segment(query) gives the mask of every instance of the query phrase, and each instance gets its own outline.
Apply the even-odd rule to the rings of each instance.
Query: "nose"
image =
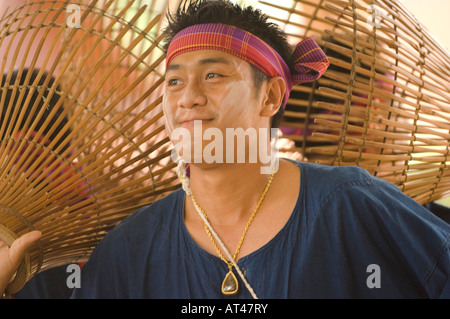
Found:
[[[183,89],[183,93],[178,101],[178,106],[185,108],[192,108],[197,106],[201,106],[206,104],[207,99],[202,89],[197,80],[191,79],[186,85]]]

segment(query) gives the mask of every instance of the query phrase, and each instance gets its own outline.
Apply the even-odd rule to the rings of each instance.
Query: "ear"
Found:
[[[262,108],[260,115],[263,116],[271,117],[275,115],[281,106],[285,92],[286,92],[286,86],[285,81],[280,76],[271,78],[266,82],[265,91]]]

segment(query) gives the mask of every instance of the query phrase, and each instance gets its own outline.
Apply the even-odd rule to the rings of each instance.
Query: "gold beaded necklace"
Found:
[[[220,258],[228,265],[229,271],[226,275],[222,283],[221,290],[224,295],[232,295],[237,293],[239,287],[237,279],[232,270],[233,266],[233,262],[226,260],[212,235],[208,225],[204,223],[205,230],[213,244]],[[274,176],[275,170],[275,166],[267,184],[256,206],[245,227],[233,257],[235,261],[239,253],[245,237],[249,228],[257,213],[260,207],[263,202],[270,187]],[[192,192],[190,195],[195,206],[196,206],[197,210],[201,212],[206,220],[208,220],[207,216],[205,212],[200,206],[196,200]]]

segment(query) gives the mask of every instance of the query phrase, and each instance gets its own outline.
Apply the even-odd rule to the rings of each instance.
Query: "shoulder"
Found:
[[[329,166],[320,164],[296,162],[305,178],[309,180],[314,179],[316,183],[328,185],[329,188],[338,187],[343,185],[362,184],[372,185],[375,181],[372,175],[371,175],[363,168],[356,166]]]
[[[428,210],[411,198],[403,193],[397,186],[382,179],[371,175],[368,171],[360,167],[354,166],[329,166],[318,164],[295,162],[300,167],[301,175],[301,193],[305,202],[305,209],[309,215],[308,219],[314,218],[326,212],[332,212],[333,216],[342,215],[356,214],[363,218],[369,218],[370,213],[372,218],[376,215],[382,218],[387,218],[387,215],[395,215],[401,212],[412,211],[414,215],[425,215],[424,218],[428,218]],[[408,212],[404,217],[408,216]]]
[[[392,283],[392,289],[397,289],[400,285],[395,286],[400,277],[415,278],[415,285],[420,285],[426,295],[436,298],[443,293],[450,260],[450,226],[403,192],[395,185],[372,175],[363,168],[353,167],[333,167],[304,163],[298,163],[301,168],[304,197],[305,232],[309,239],[314,238],[319,245],[323,242],[332,244],[333,250],[329,254],[334,257],[336,253],[346,256],[356,263],[364,262],[356,268],[375,263],[385,271],[385,278],[391,277],[385,281],[387,287]],[[325,249],[320,253],[325,253]]]
[[[422,239],[422,243],[431,242],[441,249],[442,245],[449,245],[450,233],[450,226],[412,198],[403,193],[399,187],[380,178],[371,175],[365,169],[358,167],[330,167],[321,165],[305,163],[299,163],[301,168],[304,198],[305,203],[304,207],[309,225],[313,223],[321,223],[342,225],[342,229],[347,229],[346,234],[357,234],[361,235],[360,231],[382,234],[390,234],[394,237],[401,234],[413,242]],[[413,236],[409,235],[418,232]]]
[[[179,189],[147,206],[141,208],[124,219],[112,230],[108,234],[109,237],[117,234],[133,234],[133,236],[142,229],[143,232],[147,233],[150,231],[155,231],[168,224],[168,221],[172,220],[177,217],[177,211],[184,202],[184,192],[180,189]]]
[[[175,227],[178,216],[177,213],[184,201],[184,192],[180,189],[146,206],[144,206],[125,218],[105,235],[95,248],[93,255],[109,254],[114,256],[116,251],[119,250],[126,252],[129,247],[135,247],[149,244],[159,240],[166,234],[170,232],[170,227]]]
[[[81,285],[84,289],[77,289],[73,298],[130,298],[129,294],[134,288],[128,285],[132,274],[135,280],[142,281],[140,276],[146,273],[144,269],[151,255],[158,251],[164,251],[172,238],[172,234],[179,224],[177,224],[178,210],[184,199],[182,190],[178,190],[163,198],[138,210],[127,217],[106,234],[93,251],[87,263],[83,266],[82,281]]]
[[[301,180],[301,186],[300,190],[304,197],[311,202],[321,203],[319,205],[325,205],[327,200],[339,196],[345,196],[357,189],[362,190],[375,187],[384,187],[387,183],[371,175],[363,168],[355,166],[328,166],[326,165],[295,161],[294,163],[300,168]],[[392,187],[390,185],[386,187]]]

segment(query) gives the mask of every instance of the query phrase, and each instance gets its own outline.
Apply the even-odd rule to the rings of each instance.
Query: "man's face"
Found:
[[[201,120],[203,133],[207,128],[216,128],[220,130],[225,138],[226,128],[241,128],[245,130],[249,128],[270,127],[270,117],[261,115],[264,96],[263,89],[257,91],[254,85],[253,72],[249,63],[230,54],[216,50],[199,50],[181,54],[173,59],[167,68],[165,79],[163,109],[166,120],[166,127],[169,137],[176,128],[187,128],[194,135],[194,120]]]
[[[165,80],[163,109],[166,117],[168,133],[177,127],[193,128],[193,120],[202,120],[202,128],[213,127],[221,129],[242,127],[240,128],[256,127],[260,120],[260,110],[259,106],[261,98],[257,96],[250,64],[245,61],[227,53],[215,50],[200,50],[182,54],[174,58],[167,68]]]

